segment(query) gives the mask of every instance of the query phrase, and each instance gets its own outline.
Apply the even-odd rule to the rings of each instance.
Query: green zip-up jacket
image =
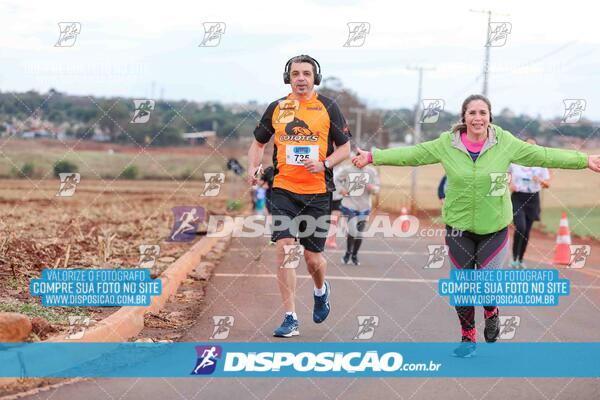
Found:
[[[515,137],[509,132],[495,125],[490,125],[487,139],[477,159],[473,161],[462,141],[458,132],[444,132],[437,139],[412,146],[373,151],[372,157],[374,165],[414,166],[441,163],[447,175],[447,190],[442,215],[445,223],[454,228],[479,234],[487,234],[496,232],[506,227],[512,220],[513,214],[510,196],[508,166],[512,163],[528,166],[536,166],[549,168],[582,169],[588,167],[588,158],[586,154],[578,151],[549,148],[530,144]]]

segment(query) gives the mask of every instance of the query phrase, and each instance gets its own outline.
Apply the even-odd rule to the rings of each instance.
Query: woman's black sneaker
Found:
[[[490,318],[485,318],[485,322],[484,337],[487,343],[491,343],[495,342],[498,338],[500,331],[500,324],[498,312]]]
[[[346,265],[349,263],[351,255],[350,253],[345,253],[343,257],[342,258],[342,262],[345,266]]]

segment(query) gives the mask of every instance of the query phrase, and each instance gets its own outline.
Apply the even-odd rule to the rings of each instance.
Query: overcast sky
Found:
[[[151,97],[154,82],[154,97],[158,98],[162,88],[166,99],[215,100],[226,102],[271,101],[289,92],[282,82],[281,74],[288,57],[306,52],[321,61],[324,77],[336,76],[371,106],[387,108],[413,107],[417,94],[417,74],[406,66],[421,65],[435,69],[424,74],[423,98],[444,98],[447,111],[456,112],[467,94],[482,92],[481,76],[487,27],[487,15],[468,11],[472,9],[491,9],[500,14],[492,18],[492,22],[508,22],[513,26],[503,46],[492,47],[489,96],[496,111],[506,106],[516,112],[547,117],[563,116],[563,99],[584,98],[588,104],[583,116],[600,121],[600,24],[590,2],[574,0],[560,3],[513,1],[416,1],[411,3],[372,1],[239,1],[98,1],[48,1],[28,2],[3,0],[0,6],[0,64],[0,91],[46,90],[52,87],[71,94],[89,94],[105,96]],[[60,36],[58,22],[81,22],[81,31],[73,47],[54,47]],[[217,47],[199,47],[204,37],[203,22],[225,22],[225,31]],[[367,22],[371,28],[361,47],[344,47],[349,35],[348,22]]]

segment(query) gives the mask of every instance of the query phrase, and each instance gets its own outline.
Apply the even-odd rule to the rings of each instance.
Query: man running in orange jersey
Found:
[[[331,192],[335,190],[332,167],[348,157],[350,152],[350,133],[345,120],[337,104],[332,100],[315,92],[313,87],[321,82],[320,66],[316,60],[306,54],[291,58],[286,64],[284,72],[284,83],[291,85],[292,93],[271,103],[267,108],[254,132],[254,140],[249,151],[248,183],[254,184],[257,178],[255,173],[261,163],[266,143],[274,136],[273,162],[275,170],[272,197],[273,230],[272,241],[276,242],[278,264],[277,277],[285,311],[284,322],[274,332],[274,336],[289,337],[299,335],[295,303],[296,275],[294,268],[287,268],[284,262],[286,246],[293,246],[297,239],[304,248],[304,256],[308,270],[314,280],[314,297],[313,322],[320,323],[326,319],[330,310],[330,283],[325,280],[326,262],[322,254],[327,236],[331,203]],[[296,225],[285,221],[306,220]]]

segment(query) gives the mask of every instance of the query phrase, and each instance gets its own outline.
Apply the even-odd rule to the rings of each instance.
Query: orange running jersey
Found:
[[[332,169],[327,169],[319,173],[310,173],[303,165],[303,159],[317,159],[322,161],[334,151],[334,145],[339,146],[347,143],[351,135],[346,122],[337,104],[332,100],[315,92],[310,99],[301,101],[292,99],[291,94],[272,103],[268,106],[254,132],[255,139],[262,144],[266,143],[275,135],[273,159],[275,174],[273,188],[281,188],[297,194],[317,194],[335,191]]]

